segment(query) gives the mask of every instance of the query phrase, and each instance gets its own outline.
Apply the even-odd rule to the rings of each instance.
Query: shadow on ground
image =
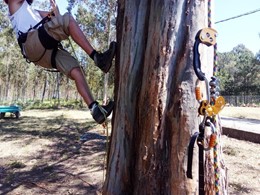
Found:
[[[23,117],[19,119],[7,118],[0,120],[0,141],[3,145],[0,148],[0,193],[3,194],[58,194],[95,194],[102,186],[102,178],[104,166],[104,156],[106,144],[106,136],[101,134],[102,127],[93,122],[83,122],[79,120],[65,118],[61,115],[53,118],[31,117]]]
[[[260,120],[256,119],[237,118],[225,117],[220,117],[223,119],[227,121],[237,121],[246,123],[250,123],[259,125],[260,124]]]

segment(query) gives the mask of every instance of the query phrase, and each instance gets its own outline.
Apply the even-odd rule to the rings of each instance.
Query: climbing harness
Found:
[[[47,33],[44,27],[44,24],[49,21],[50,21],[52,16],[55,16],[53,11],[52,11],[38,23],[27,31],[28,32],[24,33],[20,31],[18,33],[18,43],[20,47],[23,57],[25,58],[28,63],[32,62],[34,63],[40,61],[45,54],[47,49],[53,49],[51,57],[51,64],[54,69],[57,69],[56,64],[55,57],[58,50],[59,49],[63,49],[63,48],[60,42],[56,40]],[[26,42],[28,34],[31,30],[35,30],[37,29],[38,31],[38,36],[41,43],[45,49],[44,51],[38,59],[33,61],[29,60],[25,53],[23,45]]]

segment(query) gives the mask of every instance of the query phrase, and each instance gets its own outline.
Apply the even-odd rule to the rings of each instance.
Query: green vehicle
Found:
[[[20,110],[21,110],[19,106],[13,105],[9,106],[0,106],[0,119],[4,118],[6,114],[6,113],[10,113],[11,115],[12,116],[16,116],[14,117],[18,119],[20,116]]]

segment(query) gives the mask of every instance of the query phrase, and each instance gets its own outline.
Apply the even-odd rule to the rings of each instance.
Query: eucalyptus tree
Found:
[[[207,6],[207,1],[183,0],[176,1],[162,0],[118,0],[117,32],[118,48],[116,60],[115,100],[116,104],[113,116],[111,142],[108,154],[107,172],[103,194],[177,194],[198,194],[197,182],[198,174],[194,172],[194,179],[189,179],[186,174],[187,156],[187,148],[191,136],[198,127],[197,104],[194,91],[196,79],[193,68],[193,50],[194,40],[198,31],[206,26]],[[226,187],[224,183],[225,175],[224,170],[220,176],[220,194],[226,194]],[[197,167],[194,160],[192,167]]]
[[[27,68],[21,62],[22,56],[21,58],[19,47],[15,40],[15,36],[11,28],[8,16],[7,6],[3,4],[3,0],[0,4],[1,11],[1,15],[0,20],[1,20],[0,29],[1,29],[0,38],[1,45],[0,46],[0,75],[1,95],[0,99],[5,100],[15,100],[19,98],[21,93],[17,90],[23,83],[19,80],[22,76],[21,73]]]

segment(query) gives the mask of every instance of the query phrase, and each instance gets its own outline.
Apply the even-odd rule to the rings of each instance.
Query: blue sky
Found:
[[[65,13],[66,11],[66,9],[68,5],[67,1],[61,0],[56,0],[56,2],[59,8],[61,13]]]
[[[225,52],[230,51],[239,44],[243,44],[250,50],[255,54],[260,50],[260,35],[259,37],[260,29],[260,12],[256,12],[256,13],[238,18],[233,20],[231,20],[221,23],[215,24],[214,28],[218,31],[218,35],[217,39],[218,45],[218,50],[221,52]],[[215,20],[217,21],[235,16],[255,10],[260,8],[260,0],[215,0]]]
[[[260,35],[259,37],[260,29],[260,12],[256,12],[256,13],[221,23],[216,24],[213,26],[218,32],[217,42],[218,44],[218,51],[222,52],[226,52],[230,51],[239,44],[243,44],[250,50],[255,54],[260,51]],[[215,8],[213,12],[213,18],[217,21],[221,20],[235,16],[255,10],[260,8],[260,0],[214,0]],[[56,0],[61,12],[64,13],[66,10],[67,5],[67,1],[61,0]]]

